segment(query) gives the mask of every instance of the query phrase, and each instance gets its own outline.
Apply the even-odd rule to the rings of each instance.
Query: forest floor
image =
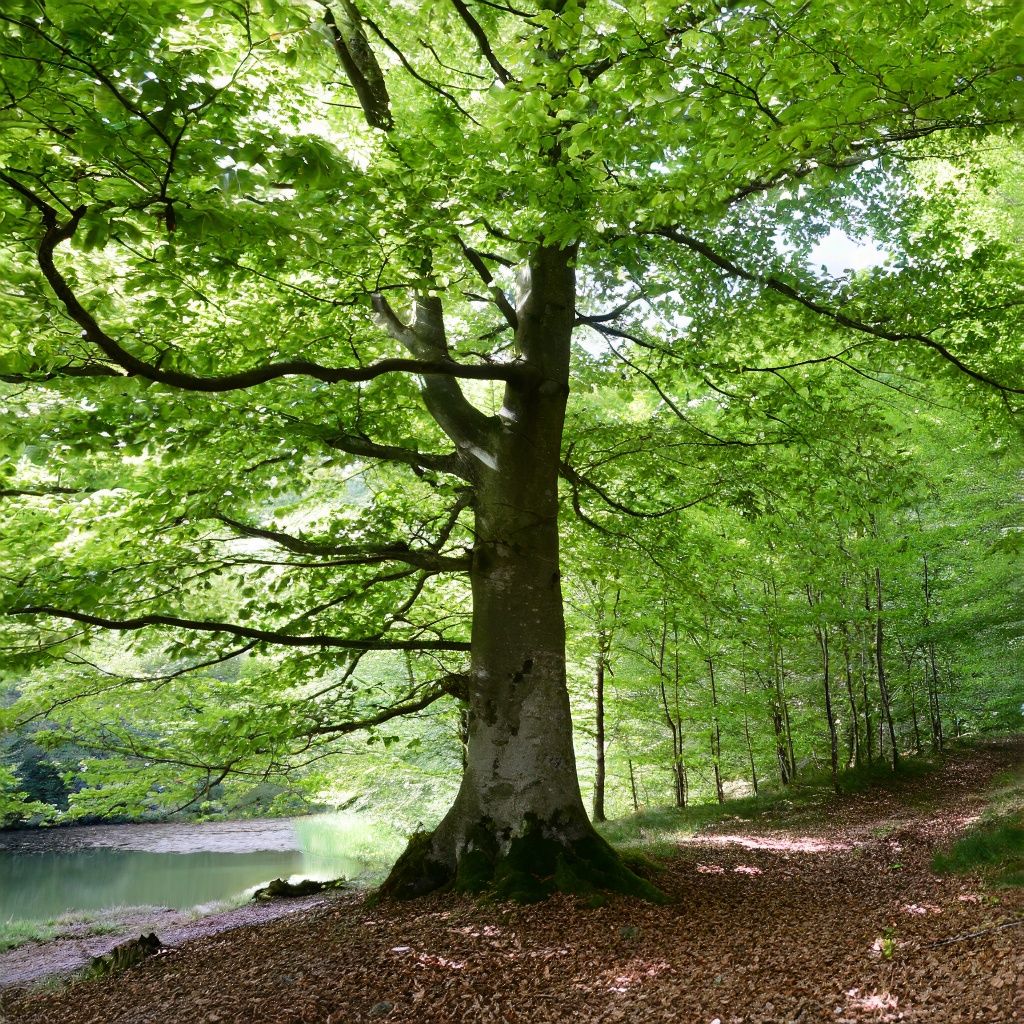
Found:
[[[596,910],[563,896],[532,906],[485,904],[443,893],[410,903],[369,908],[363,894],[350,894],[271,922],[224,931],[189,941],[115,977],[45,989],[0,989],[0,1021],[4,1024],[286,1024],[493,1022],[674,1022],[678,1024],[793,1024],[887,1022],[1006,1024],[1024,1021],[1024,888],[998,888],[980,875],[938,876],[929,868],[933,852],[962,833],[986,806],[986,791],[999,773],[1024,764],[1024,743],[1019,739],[956,752],[929,774],[898,777],[888,786],[812,804],[776,805],[751,819],[730,815],[676,841],[655,881],[672,899],[661,907],[615,898]]]

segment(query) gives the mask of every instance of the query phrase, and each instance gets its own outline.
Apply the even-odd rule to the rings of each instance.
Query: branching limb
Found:
[[[397,56],[400,62],[410,76],[430,90],[443,98],[450,104],[463,116],[479,127],[479,122],[460,104],[454,95],[438,83],[424,76],[415,68],[395,42],[385,35],[382,29],[370,18],[364,17],[363,20],[389,49]]]
[[[25,497],[40,497],[89,493],[85,489],[56,486],[50,486],[41,488],[8,488],[0,489],[0,498]]]
[[[362,19],[358,10],[351,0],[340,0],[340,14],[336,17],[331,7],[325,4],[324,21],[330,31],[335,51],[346,75],[355,91],[367,123],[370,127],[388,131],[393,127],[389,96],[383,74],[362,28]]]
[[[41,366],[36,369],[30,368],[20,372],[0,374],[0,381],[12,384],[29,384],[42,383],[68,377],[123,377],[127,374],[121,369],[97,363],[69,364],[59,367]]]
[[[512,81],[512,76],[501,64],[494,53],[489,40],[481,25],[469,10],[463,0],[452,0],[452,5],[476,41],[481,53],[494,72],[498,80],[504,84]]]
[[[637,294],[625,300],[617,306],[603,314],[587,314],[577,311],[576,322],[579,325],[593,326],[617,319],[632,306],[646,297],[642,294]]]
[[[396,718],[418,713],[447,695],[462,700],[468,691],[468,681],[465,676],[451,675],[441,680],[418,696],[411,696],[390,707],[383,709],[376,714],[347,722],[321,725],[315,727],[307,733],[312,736],[342,735],[379,726]]]
[[[687,416],[679,406],[668,394],[655,377],[631,360],[614,345],[609,342],[609,347],[618,359],[648,382],[661,399],[679,420],[714,444],[720,446],[757,447],[762,442],[754,442],[738,439],[728,439],[711,432],[695,423],[691,417]],[[612,329],[599,325],[594,325],[594,329],[602,333],[610,333]]]
[[[464,572],[469,570],[471,563],[470,557],[444,556],[433,550],[413,550],[403,542],[384,545],[334,545],[315,542],[291,536],[280,531],[257,527],[237,521],[218,512],[214,518],[230,527],[241,535],[270,541],[286,549],[300,554],[330,557],[333,565],[372,565],[384,562],[396,561],[434,572]]]
[[[345,638],[323,635],[293,635],[277,630],[266,630],[229,623],[192,619],[156,613],[129,619],[110,619],[72,610],[46,606],[29,606],[9,611],[7,615],[46,615],[117,631],[137,631],[153,626],[166,626],[204,632],[228,634],[271,644],[295,647],[337,648],[361,651],[379,650],[383,651],[398,650],[469,651],[469,642],[440,640],[375,640]]]
[[[460,237],[458,240],[464,254],[481,279],[487,286],[495,304],[513,330],[517,330],[519,325],[518,315],[505,293],[495,281],[480,252],[468,246]]]
[[[716,494],[721,481],[717,481],[714,489],[690,501],[659,510],[642,510],[633,508],[615,499],[603,488],[579,472],[568,461],[564,460],[560,464],[560,475],[577,491],[585,488],[596,494],[603,502],[616,511],[634,518],[649,519],[659,519],[689,508],[708,500]],[[574,508],[578,514],[582,514],[578,506],[574,502]]]
[[[443,371],[424,373],[423,392],[424,403],[437,423],[460,449],[486,449],[490,443],[494,427],[493,420],[482,413],[467,400],[453,375],[447,374]],[[448,359],[448,347],[441,300],[436,296],[419,294],[415,297],[412,320],[408,325],[400,319],[385,297],[379,292],[371,297],[379,322],[389,334],[419,359]],[[528,382],[535,378],[535,371],[523,364],[496,364],[506,381]]]
[[[344,433],[328,435],[323,441],[328,447],[360,457],[370,458],[405,464],[419,471],[430,470],[465,477],[467,472],[461,458],[457,452],[446,454],[425,453],[410,448],[376,443],[358,435]]]
[[[455,378],[510,381],[523,378],[527,371],[521,366],[499,364],[466,366],[451,359],[446,348],[419,347],[420,357],[383,359],[363,367],[327,367],[308,360],[284,360],[238,372],[208,377],[156,366],[134,356],[103,330],[93,316],[83,305],[55,263],[54,253],[57,246],[73,237],[88,209],[82,205],[63,223],[55,208],[6,172],[0,171],[0,180],[40,211],[45,229],[37,253],[37,260],[43,275],[73,321],[81,328],[84,339],[97,347],[128,376],[137,376],[178,389],[202,392],[223,392],[249,388],[287,376],[306,376],[328,383],[370,381],[385,374],[399,372],[447,377],[456,389]],[[79,369],[74,375],[90,375]]]
[[[895,342],[906,341],[915,342],[931,349],[966,375],[1001,392],[1015,394],[1024,394],[1024,389],[1004,384],[986,374],[967,365],[944,345],[930,336],[915,332],[896,332],[855,318],[831,308],[799,292],[792,286],[773,276],[760,274],[743,268],[702,241],[686,234],[677,228],[663,228],[654,232],[697,253],[730,275],[759,285],[777,293],[819,315],[823,316],[844,327],[883,340]]]

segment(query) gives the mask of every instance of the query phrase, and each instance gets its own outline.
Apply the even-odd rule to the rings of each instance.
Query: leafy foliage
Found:
[[[348,787],[341,763],[362,788],[384,762],[430,778],[429,799],[447,791],[490,685],[478,618],[488,500],[498,485],[526,501],[562,485],[562,583],[571,600],[570,671],[579,725],[587,721],[592,658],[609,667],[610,800],[620,807],[663,800],[667,776],[677,802],[830,765],[836,786],[840,769],[986,726],[1020,726],[1019,415],[1024,386],[1015,41],[1020,15],[1003,2],[701,5],[563,0],[526,4],[96,3],[13,1],[1,13],[0,306],[2,589],[6,728],[84,756],[68,767],[71,814],[226,813],[269,784],[282,810]],[[546,483],[507,451],[543,424]],[[857,245],[861,269],[822,265],[835,238]],[[525,591],[506,600],[510,615],[538,597]],[[569,394],[566,419],[540,414]],[[570,280],[569,299],[543,290]]]

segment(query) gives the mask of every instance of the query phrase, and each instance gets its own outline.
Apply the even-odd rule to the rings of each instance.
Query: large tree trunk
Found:
[[[475,538],[471,575],[473,610],[467,760],[461,786],[452,808],[432,834],[414,838],[382,888],[383,895],[412,896],[452,883],[462,891],[494,890],[498,896],[524,900],[540,898],[557,889],[582,893],[616,889],[654,898],[658,892],[628,870],[590,824],[579,791],[566,680],[565,635],[559,567],[558,488],[561,437],[568,389],[569,342],[575,315],[572,252],[541,247],[521,288],[517,345],[524,361],[538,372],[536,381],[509,384],[487,448],[467,450],[475,465]]]

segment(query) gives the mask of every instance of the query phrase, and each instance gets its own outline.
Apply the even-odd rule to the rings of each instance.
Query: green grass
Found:
[[[118,932],[122,927],[121,920],[127,908],[117,907],[93,912],[70,912],[46,920],[12,920],[0,921],[0,953],[32,942],[42,942],[71,937],[77,938]],[[134,912],[140,908],[131,908]]]
[[[938,763],[925,756],[902,757],[898,769],[894,772],[887,762],[878,762],[851,769],[840,776],[840,785],[844,793],[858,793],[877,788],[889,789],[897,787],[908,781],[924,778],[933,773],[938,768]]]
[[[978,821],[958,840],[952,846],[935,852],[932,863],[933,869],[940,873],[962,874],[979,872],[990,878],[995,884],[1005,886],[1024,886],[1024,768],[998,775],[986,808]]]
[[[836,797],[829,770],[805,771],[786,789],[774,784],[763,786],[758,796],[728,800],[724,804],[710,803],[692,805],[686,808],[660,807],[597,825],[598,831],[621,852],[661,856],[671,854],[680,840],[690,837],[705,827],[726,820],[752,821],[765,818],[780,827],[809,827],[820,820]],[[895,773],[885,762],[846,771],[839,777],[843,795],[879,789],[893,789],[934,772],[937,766],[934,762],[922,757],[904,759]],[[925,794],[915,801],[941,799],[941,794]]]
[[[346,812],[333,812],[296,820],[295,828],[300,847],[303,853],[312,857],[346,857],[365,865],[360,881],[372,882],[386,875],[407,844],[408,838],[395,829],[365,816]]]
[[[661,807],[596,825],[599,833],[622,853],[659,856],[672,853],[679,841],[692,836],[705,827],[726,820],[738,819],[749,821],[764,817],[789,819],[812,811],[819,806],[824,795],[816,785],[787,791],[765,791],[759,796],[729,800],[722,804],[712,803],[692,805],[686,808]]]
[[[122,905],[89,911],[70,911],[52,918],[31,920],[0,919],[0,953],[33,942],[45,942],[68,938],[78,939],[98,935],[131,932],[134,928],[151,925],[143,923],[149,918],[156,919],[166,914],[166,908],[142,905]],[[175,913],[181,920],[194,921],[206,916],[225,913],[251,902],[251,892],[247,891],[231,897],[202,904]]]

